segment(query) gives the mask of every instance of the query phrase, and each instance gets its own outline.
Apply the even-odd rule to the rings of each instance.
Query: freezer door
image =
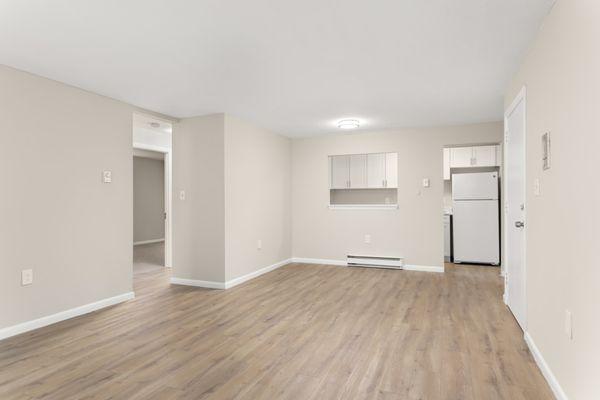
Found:
[[[499,204],[497,200],[469,200],[465,201],[453,201],[453,234],[454,262],[462,262],[492,264],[499,264],[500,260],[499,249]]]
[[[477,200],[498,199],[498,172],[487,172],[483,173],[474,173],[452,174],[452,192],[453,200]]]

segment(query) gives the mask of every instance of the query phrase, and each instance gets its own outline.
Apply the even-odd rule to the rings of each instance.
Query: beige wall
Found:
[[[524,84],[527,88],[527,300],[528,331],[569,398],[580,400],[597,399],[600,392],[600,348],[597,341],[600,336],[600,268],[598,264],[598,250],[600,242],[600,194],[598,156],[600,145],[600,121],[598,117],[600,100],[600,3],[593,0],[559,0],[545,21],[538,36],[506,95],[506,106],[510,104]],[[543,171],[541,167],[541,135],[550,130],[552,146],[551,169]],[[564,334],[565,310],[571,310],[573,317],[573,341]],[[533,196],[534,178],[540,178],[541,196]]]
[[[336,260],[344,260],[347,253],[383,254],[403,256],[408,265],[441,266],[443,262],[443,202],[442,149],[444,145],[471,144],[501,142],[503,134],[502,122],[440,128],[391,130],[387,131],[297,139],[293,141],[292,194],[292,233],[294,257]],[[373,152],[398,152],[399,183],[398,200],[399,210],[329,210],[328,167],[328,155],[366,153]],[[431,178],[431,188],[421,188],[422,178]],[[364,234],[371,234],[371,244],[364,244]]]
[[[290,258],[291,250],[291,140],[280,135],[272,133],[234,117],[227,115],[225,119],[225,260],[227,281]],[[262,240],[262,249],[257,249],[257,240]]]
[[[0,230],[0,328],[27,321],[132,291],[132,107],[117,101],[0,65],[0,179],[3,188],[0,203],[2,226]],[[33,268],[35,280],[31,286],[21,286],[21,269]],[[102,170],[112,170],[113,182],[109,184],[102,183]]]
[[[173,276],[177,278],[219,282],[224,282],[225,277],[224,206],[225,202],[224,191],[224,113],[206,116],[184,119],[173,125],[172,143],[173,147],[173,266]],[[181,189],[185,191],[185,201],[179,198]]]
[[[165,223],[164,216],[165,208],[164,195],[164,161],[162,160],[133,156],[133,199],[134,203],[133,207],[134,219],[133,225],[134,235],[134,242],[162,239],[165,239]]]

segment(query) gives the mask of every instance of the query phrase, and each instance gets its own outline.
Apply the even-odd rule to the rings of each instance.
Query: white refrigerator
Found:
[[[452,174],[453,224],[453,250],[455,263],[474,263],[499,265],[500,260],[499,184],[497,172],[485,172],[481,173]]]

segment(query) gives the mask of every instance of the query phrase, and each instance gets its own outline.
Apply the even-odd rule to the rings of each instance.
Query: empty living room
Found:
[[[600,169],[595,151],[600,149],[600,2],[596,0],[103,0],[0,0],[0,306],[0,400],[553,400],[600,400],[600,243]]]

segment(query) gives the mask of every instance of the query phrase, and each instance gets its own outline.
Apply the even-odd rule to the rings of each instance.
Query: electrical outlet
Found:
[[[106,171],[103,171],[103,182],[106,183],[111,183],[112,181],[112,171],[108,170],[104,170]]]
[[[31,269],[25,269],[27,270],[22,270],[21,279],[22,277],[22,286],[31,285],[33,282],[33,270]]]
[[[567,310],[565,310],[565,333],[570,340],[574,339],[573,338],[572,323],[572,315],[571,311]]]
[[[181,200],[185,200],[186,195],[185,190],[180,190],[179,195],[179,199]]]
[[[257,249],[260,250],[262,249],[262,240],[259,239],[257,242]]]
[[[371,235],[367,234],[364,237],[364,243],[368,243],[367,244],[371,243]]]

